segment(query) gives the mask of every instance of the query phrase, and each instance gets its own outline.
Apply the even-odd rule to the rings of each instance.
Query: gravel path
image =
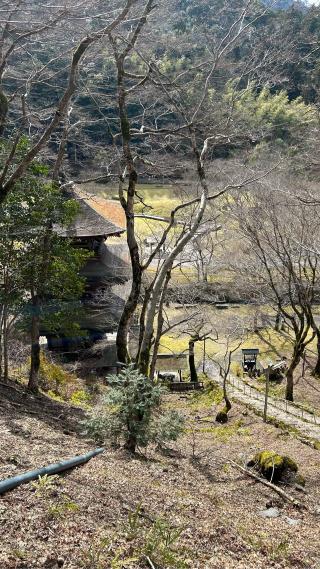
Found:
[[[289,402],[269,396],[268,401],[267,415],[280,421],[300,431],[302,435],[320,442],[320,418],[312,413],[304,410]],[[241,402],[249,405],[253,408],[260,412],[264,412],[264,394],[252,387],[247,385],[242,379],[231,375],[228,381],[228,392],[231,397]],[[209,372],[213,379],[223,386],[223,380],[220,376],[216,367],[212,366]]]

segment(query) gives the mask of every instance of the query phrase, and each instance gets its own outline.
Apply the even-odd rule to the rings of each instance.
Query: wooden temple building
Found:
[[[79,202],[79,213],[71,225],[66,228],[54,228],[60,236],[72,239],[74,247],[80,247],[92,253],[81,271],[86,283],[86,287],[78,308],[73,316],[80,333],[76,335],[61,330],[54,334],[47,331],[41,331],[47,338],[48,349],[55,350],[67,354],[72,358],[94,345],[98,341],[105,340],[108,334],[114,334],[122,311],[126,294],[126,284],[130,278],[130,266],[128,260],[126,241],[123,237],[125,224],[121,206],[118,202],[101,198],[83,191],[74,186],[68,191],[68,195]],[[123,226],[118,225],[119,220]]]

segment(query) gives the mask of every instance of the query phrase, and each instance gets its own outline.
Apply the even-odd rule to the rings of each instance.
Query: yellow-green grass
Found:
[[[188,336],[183,336],[179,337],[172,335],[166,334],[162,336],[161,341],[160,348],[159,352],[164,353],[176,354],[187,353],[188,347]]]
[[[268,364],[270,361],[274,362],[283,356],[290,357],[292,350],[292,342],[289,335],[277,332],[271,328],[266,328],[256,333],[252,333],[247,336],[237,350],[234,352],[232,357],[234,364],[232,370],[236,373],[237,360],[240,358],[242,348],[254,347],[259,349],[259,358],[264,364]],[[161,353],[188,353],[188,345],[190,336],[182,332],[167,334],[162,337],[161,342]],[[227,339],[225,335],[220,334],[218,342],[210,341],[206,341],[206,353],[208,357],[218,361],[222,359],[225,353],[227,346]],[[203,342],[196,342],[195,347],[195,357],[198,362],[201,362],[203,357]],[[233,342],[228,346],[231,350],[238,345],[239,339],[235,338]]]
[[[198,274],[195,268],[189,266],[180,268],[178,267],[174,268],[171,273],[171,285],[179,284],[183,285],[185,284],[194,283],[198,282]],[[215,284],[230,283],[234,280],[234,274],[227,271],[222,271],[218,274],[208,275],[208,284]],[[151,276],[155,276],[156,268],[152,266],[148,268],[147,273]],[[139,230],[140,237],[147,237],[153,233],[147,234],[148,228],[147,223],[145,226],[145,230],[143,236]],[[139,228],[144,226],[143,225],[139,223]],[[145,220],[136,220],[140,222]]]
[[[156,235],[164,230],[166,226],[166,222],[161,222],[157,220],[153,220],[140,218],[135,218],[135,225],[138,237],[142,240],[147,237]]]
[[[137,187],[137,194],[143,199],[143,204],[137,197],[135,208],[135,213],[140,214],[144,213],[157,216],[168,217],[174,208],[182,202],[179,196],[179,189],[169,184],[165,185],[155,184],[139,184]],[[136,223],[137,233],[140,238],[146,238],[162,231],[165,227],[166,223],[152,220],[137,218]],[[107,199],[118,199],[118,188],[114,185],[105,185],[93,183],[89,183],[84,186],[85,189]],[[151,207],[145,207],[145,204]]]
[[[172,335],[166,334],[161,337],[160,352],[162,353],[179,354],[183,353],[187,355],[188,351],[190,336],[188,335]],[[219,353],[221,346],[216,343],[212,341],[206,341],[206,351],[207,355],[212,357]],[[195,343],[195,358],[200,362],[203,357],[204,345],[201,341]]]
[[[138,184],[137,189],[137,193],[142,199],[146,205],[151,206],[152,209],[147,209],[144,211],[157,215],[168,215],[174,207],[180,203],[178,192],[172,185]],[[85,189],[107,199],[118,199],[118,188],[114,185],[106,185],[90,183],[85,185]],[[141,213],[144,207],[137,197],[136,204],[136,213]]]
[[[191,267],[186,267],[181,270],[178,268],[173,269],[171,273],[171,278],[170,285],[179,284],[183,284],[194,283],[197,279],[197,272]],[[149,267],[148,273],[151,277],[155,276],[156,270],[158,270],[154,267]]]
[[[172,210],[179,205],[181,202],[178,198],[165,196],[151,196],[150,198],[146,198],[143,196],[144,203],[150,207],[146,208],[141,201],[136,204],[135,209],[135,213],[143,213],[152,215],[165,216],[163,217],[170,216]]]

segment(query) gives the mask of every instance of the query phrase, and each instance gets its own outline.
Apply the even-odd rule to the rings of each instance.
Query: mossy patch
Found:
[[[233,424],[212,426],[208,427],[199,428],[198,432],[204,433],[208,433],[212,434],[214,438],[224,442],[226,442],[235,436],[245,437],[251,435],[251,432],[249,428],[243,426],[243,421],[240,419],[233,423]]]
[[[217,383],[212,380],[207,380],[205,383],[205,389],[199,392],[195,392],[190,399],[189,406],[199,409],[202,408],[209,408],[213,405],[220,405],[223,400],[223,391],[221,387]]]

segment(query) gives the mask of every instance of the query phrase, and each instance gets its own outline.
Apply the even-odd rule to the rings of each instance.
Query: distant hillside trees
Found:
[[[132,18],[138,19],[144,8],[143,0],[113,0],[105,12],[100,10],[100,3],[93,0],[83,3],[65,2],[63,8],[46,0],[42,3],[14,0],[3,11],[2,53],[0,59],[0,131],[11,143],[4,156],[13,164],[14,142],[21,132],[30,134],[35,147],[27,161],[39,153],[46,155],[48,163],[53,164],[60,148],[68,159],[63,170],[78,177],[84,164],[107,179],[110,167],[113,163],[113,150],[120,147],[115,117],[117,113],[117,74],[114,60],[107,47],[108,32],[116,30],[119,37],[131,28],[131,22],[127,23],[129,10]],[[298,2],[286,10],[274,9],[277,4],[254,1],[247,3],[243,1],[174,0],[169,7],[164,4],[158,6],[151,37],[144,36],[145,54],[165,76],[171,73],[187,78],[185,94],[190,101],[199,91],[209,46],[212,52],[217,49],[225,31],[230,28],[245,8],[242,25],[250,24],[251,33],[242,34],[242,41],[233,43],[217,66],[210,85],[212,97],[218,105],[227,81],[237,78],[237,90],[246,89],[250,83],[256,85],[257,95],[265,86],[273,94],[285,91],[291,101],[299,97],[306,103],[317,101],[320,86],[318,68],[320,25],[320,7],[306,7],[302,10]],[[138,98],[133,90],[128,97],[128,115],[134,127],[141,128],[139,117],[149,105],[149,90],[144,79],[144,63],[134,49],[126,59],[127,72],[140,78],[142,82]],[[10,189],[26,165],[16,164],[15,169],[11,168],[0,176],[0,198]],[[179,114],[173,108],[170,116],[161,114],[161,102],[156,97],[151,104],[157,114],[158,128],[179,123]],[[146,139],[138,135],[133,139],[141,155],[150,156],[150,148]],[[221,141],[215,147],[215,156],[229,156],[234,146]],[[194,72],[191,82],[189,72],[192,67]]]

